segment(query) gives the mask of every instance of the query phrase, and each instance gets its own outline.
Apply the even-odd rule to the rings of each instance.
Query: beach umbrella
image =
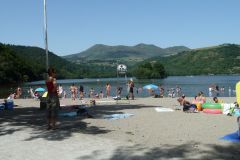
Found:
[[[150,90],[154,90],[158,89],[158,86],[153,84],[149,84],[147,85],[146,85],[142,88],[145,89]]]
[[[35,89],[35,92],[44,92],[45,90],[45,89],[40,87],[40,88]]]

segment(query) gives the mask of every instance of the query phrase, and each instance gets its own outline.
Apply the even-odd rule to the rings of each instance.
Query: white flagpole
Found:
[[[44,28],[45,42],[46,57],[46,71],[47,71],[49,66],[48,57],[48,44],[47,29],[47,20],[46,5],[46,0],[44,0]]]

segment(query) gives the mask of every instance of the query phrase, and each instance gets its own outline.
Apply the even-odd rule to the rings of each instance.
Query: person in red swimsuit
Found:
[[[48,89],[47,104],[47,116],[48,130],[51,129],[56,129],[56,123],[58,112],[58,110],[60,106],[58,94],[56,79],[56,72],[54,68],[49,68],[48,71],[48,77],[46,81],[47,91]]]

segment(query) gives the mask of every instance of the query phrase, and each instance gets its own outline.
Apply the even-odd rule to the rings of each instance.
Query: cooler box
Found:
[[[5,104],[0,103],[0,111],[5,109]]]
[[[40,97],[40,109],[44,109],[43,110],[47,108],[47,98],[45,97]]]
[[[14,106],[14,104],[13,100],[6,100],[5,103],[5,109],[9,110],[13,110]]]

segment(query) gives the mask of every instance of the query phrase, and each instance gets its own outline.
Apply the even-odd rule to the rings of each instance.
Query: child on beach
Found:
[[[202,104],[206,102],[206,98],[203,93],[204,92],[200,91],[197,96],[196,99],[197,102]]]
[[[216,97],[214,97],[213,100],[215,103],[223,103],[223,100],[219,99]]]
[[[99,98],[103,98],[104,96],[103,91],[100,91]]]
[[[196,108],[197,108],[195,104],[191,104],[190,102],[185,99],[185,95],[182,95],[181,97],[176,100],[179,102],[180,106],[184,107],[183,108],[183,111],[186,112],[187,111],[197,113],[198,112]]]

